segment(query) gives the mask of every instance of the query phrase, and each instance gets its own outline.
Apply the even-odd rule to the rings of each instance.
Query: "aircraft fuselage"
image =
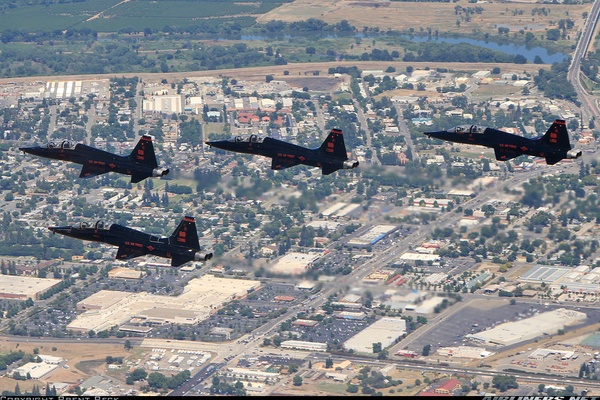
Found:
[[[290,165],[302,164],[315,167],[320,167],[327,166],[325,170],[349,169],[346,160],[336,158],[331,155],[325,154],[318,149],[311,149],[307,148],[268,137],[265,137],[261,142],[225,140],[219,141],[209,142],[209,145],[225,150],[241,153],[259,155],[272,158],[276,160],[282,160],[284,164],[292,164]]]
[[[447,131],[423,132],[429,137],[451,142],[478,145],[493,148],[497,159],[505,161],[521,155],[527,155],[545,158],[547,164],[552,165],[563,159],[573,159],[581,156],[581,150],[572,150],[564,120],[556,120],[545,135],[532,139],[491,128],[486,128],[475,125],[458,126]]]
[[[109,228],[101,227],[78,227],[74,226],[52,227],[48,228],[53,232],[78,239],[105,243],[120,247],[119,253],[123,252],[127,256],[116,258],[130,258],[150,254],[161,257],[168,258],[182,258],[188,261],[202,259],[195,256],[199,249],[195,249],[184,246],[178,245],[173,238],[156,236],[144,233],[137,230],[116,224],[112,224]]]
[[[95,148],[79,143],[73,148],[53,148],[39,147],[23,148],[22,150],[27,153],[45,158],[68,161],[83,165],[89,165],[92,169],[105,170],[122,174],[131,175],[138,173],[149,176],[153,176],[153,168],[140,163],[132,163],[128,156],[121,156],[99,149]]]

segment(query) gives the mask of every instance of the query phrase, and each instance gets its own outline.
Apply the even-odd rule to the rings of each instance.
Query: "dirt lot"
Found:
[[[61,357],[67,361],[68,369],[60,367],[43,377],[43,382],[38,382],[33,380],[27,381],[19,381],[20,390],[30,388],[35,384],[45,387],[45,382],[55,382],[74,383],[81,379],[86,379],[89,375],[106,371],[106,367],[105,360],[107,356],[120,357],[126,357],[130,354],[123,349],[122,345],[89,344],[65,343],[56,344],[46,343],[42,344],[38,343],[24,343],[8,342],[4,338],[0,340],[0,352],[5,353],[11,351],[15,351],[22,350],[27,353],[32,354],[34,348],[38,348],[41,354]],[[14,390],[17,381],[4,377],[0,379],[0,391],[5,390]],[[85,371],[80,370],[75,366],[79,364]],[[98,363],[89,363],[93,360],[98,360]],[[51,350],[56,347],[55,351]]]
[[[350,67],[355,66],[362,70],[386,69],[390,66],[395,67],[397,71],[405,71],[407,66],[412,66],[415,70],[419,69],[443,67],[451,71],[468,71],[491,70],[500,64],[494,63],[451,63],[417,62],[375,61],[348,61],[336,62],[300,63],[290,64],[282,66],[269,66],[203,71],[195,71],[176,73],[138,73],[118,74],[42,76],[4,79],[0,80],[0,85],[9,82],[31,82],[49,80],[53,81],[68,80],[83,80],[106,79],[118,76],[132,77],[137,76],[145,80],[159,79],[176,80],[186,77],[210,76],[217,77],[229,77],[237,79],[258,80],[263,81],[268,73],[273,75],[274,79],[281,80],[291,79],[299,76],[308,79],[320,79],[328,73],[330,67]],[[550,65],[544,64],[518,64],[504,63],[499,65],[504,70],[514,70],[531,72],[537,74],[540,68],[550,69]],[[320,76],[313,76],[313,71],[319,71]],[[288,71],[289,75],[284,75],[284,71]]]
[[[393,2],[378,0],[295,0],[271,11],[258,18],[259,22],[263,23],[273,20],[282,20],[287,22],[318,18],[333,24],[345,20],[359,28],[365,26],[373,27],[377,26],[382,30],[392,29],[397,30],[407,30],[412,27],[418,33],[421,28],[463,34],[470,34],[475,29],[497,35],[499,27],[509,27],[511,34],[520,30],[530,31],[539,37],[548,29],[556,28],[556,20],[570,18],[575,21],[577,31],[580,31],[584,21],[582,17],[583,12],[589,11],[591,5],[536,4],[536,1],[517,3],[497,3],[473,4],[465,0],[447,3],[433,2]],[[464,19],[454,10],[458,5],[466,9],[478,6],[484,9],[481,14],[472,14],[470,22]],[[538,13],[532,15],[533,10],[544,7],[547,15]],[[571,40],[575,40],[578,32],[572,31]],[[455,22],[461,20],[460,25]]]
[[[353,365],[354,371],[350,373],[347,371],[343,371],[351,377],[346,383],[336,382],[332,379],[322,378],[315,381],[310,378],[304,378],[302,386],[298,387],[292,385],[292,377],[282,380],[285,386],[280,385],[273,392],[274,395],[312,395],[319,396],[336,395],[357,396],[346,391],[348,384],[352,383],[360,386],[360,381],[352,377],[358,374],[361,367],[360,365]],[[414,396],[428,386],[424,382],[426,377],[433,381],[442,377],[442,374],[427,372],[423,374],[417,370],[392,368],[387,374],[393,379],[403,381],[398,385],[383,389],[377,389],[385,395],[408,396]]]

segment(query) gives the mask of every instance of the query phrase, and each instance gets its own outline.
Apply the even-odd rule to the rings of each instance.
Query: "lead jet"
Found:
[[[571,147],[565,121],[557,119],[543,136],[531,139],[499,130],[473,125],[458,126],[447,131],[429,132],[423,132],[427,136],[451,142],[464,143],[494,148],[496,160],[506,161],[521,155],[528,155],[545,158],[547,164],[552,166],[563,159],[576,159],[582,155],[582,151]]]
[[[245,137],[240,136],[227,140],[204,142],[210,146],[234,152],[260,155],[272,158],[271,170],[280,170],[300,164],[322,168],[322,175],[328,175],[340,169],[352,169],[358,167],[359,162],[355,160],[349,160],[343,138],[342,131],[334,128],[320,147],[315,149],[311,149],[268,137],[260,137],[256,135]]]
[[[170,237],[160,237],[142,232],[131,228],[116,224],[107,224],[101,220],[94,223],[82,222],[72,226],[57,226],[47,228],[53,232],[79,239],[107,243],[119,247],[116,259],[125,260],[149,254],[171,259],[171,267],[178,267],[189,261],[206,261],[212,259],[213,253],[201,253],[198,239],[197,230],[194,217],[185,216]]]
[[[115,172],[131,176],[131,183],[137,183],[149,177],[162,177],[169,173],[169,168],[158,168],[151,136],[143,135],[130,155],[121,156],[79,143],[67,140],[51,142],[44,146],[28,147],[20,148],[23,152],[46,158],[69,161],[83,165],[79,178],[88,178],[110,172]]]

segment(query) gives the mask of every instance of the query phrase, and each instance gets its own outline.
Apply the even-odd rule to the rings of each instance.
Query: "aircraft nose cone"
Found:
[[[215,147],[221,149],[227,149],[227,145],[225,145],[229,143],[228,141],[206,141],[208,142],[204,142],[211,147]]]
[[[18,149],[24,152],[24,153],[35,154],[36,154],[36,148],[34,147],[22,147]]]
[[[71,227],[60,227],[56,226],[54,227],[48,227],[48,229],[54,233],[57,233],[65,235],[71,231]]]
[[[439,131],[435,132],[423,132],[423,134],[431,138],[431,137],[435,138],[439,138],[443,136],[443,135],[447,133],[442,131]]]

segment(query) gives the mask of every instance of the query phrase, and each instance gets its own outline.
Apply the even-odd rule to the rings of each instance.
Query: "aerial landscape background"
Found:
[[[571,0],[555,1],[225,0],[11,0],[0,3],[0,387],[3,395],[320,395],[413,395],[592,396],[600,393],[595,363],[599,360],[600,227],[597,104],[600,53],[597,49],[599,2]],[[196,224],[200,250],[214,256],[177,267],[151,254],[119,261],[114,246],[55,234],[48,229],[102,221],[145,232],[155,241],[170,236],[184,217]],[[135,183],[114,172],[81,179],[78,164],[25,154],[20,148],[73,141],[119,155],[129,155],[142,135],[152,136],[159,166],[171,172]],[[548,166],[543,157],[524,156],[499,161],[493,148],[439,140],[423,134],[474,125],[531,138],[545,135],[555,120],[566,122],[571,146],[583,155]],[[303,147],[318,148],[334,128],[342,131],[349,159],[361,162],[357,168],[322,174],[322,169],[300,164],[274,171],[269,158],[232,152],[208,146],[206,141],[267,136]]]

